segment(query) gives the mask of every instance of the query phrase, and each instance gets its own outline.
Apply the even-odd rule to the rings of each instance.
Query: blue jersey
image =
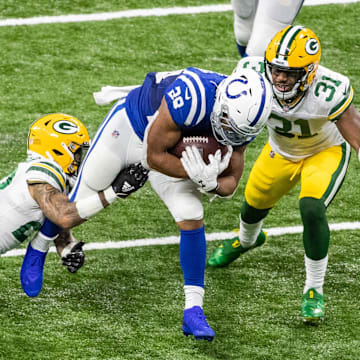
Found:
[[[183,132],[211,132],[210,115],[214,105],[216,89],[219,83],[228,76],[226,75],[190,67],[184,70],[169,72],[151,72],[146,75],[143,85],[133,90],[128,94],[125,105],[127,113],[136,134],[143,140],[145,129],[149,120],[156,112],[160,106],[162,98],[165,97],[169,111],[173,120]]]

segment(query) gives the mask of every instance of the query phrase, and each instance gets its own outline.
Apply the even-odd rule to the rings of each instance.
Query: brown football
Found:
[[[205,163],[208,164],[208,158],[209,154],[214,154],[219,148],[221,151],[223,157],[227,151],[227,147],[219,143],[213,136],[209,135],[198,135],[190,136],[186,135],[186,136],[181,137],[177,144],[168,151],[179,158],[181,158],[183,152],[187,146],[194,146],[198,148],[200,152]]]

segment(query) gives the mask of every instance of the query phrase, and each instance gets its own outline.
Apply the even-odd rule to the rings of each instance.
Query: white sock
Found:
[[[306,280],[304,289],[304,293],[310,289],[310,288],[314,288],[318,293],[323,294],[323,288],[324,280],[327,268],[328,259],[328,255],[324,258],[320,260],[313,260],[309,258],[305,254],[305,260]]]
[[[31,241],[31,247],[36,250],[47,253],[49,249],[53,239],[51,239],[47,237],[39,231],[35,238]]]
[[[202,308],[203,306],[204,288],[203,288],[199,286],[186,285],[184,286],[185,298],[185,309],[187,309],[191,308],[195,306],[199,306]]]
[[[241,218],[241,215],[240,217],[240,226],[239,235],[240,243],[242,247],[247,248],[251,247],[255,242],[261,230],[263,221],[262,220],[256,223],[252,224],[245,223]]]

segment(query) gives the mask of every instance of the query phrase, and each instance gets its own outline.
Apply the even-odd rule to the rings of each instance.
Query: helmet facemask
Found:
[[[272,84],[274,93],[278,99],[284,101],[294,99],[302,93],[307,89],[308,85],[305,86],[308,75],[304,68],[291,68],[279,66],[273,64],[266,61],[266,68],[267,76],[270,80]],[[291,88],[286,91],[282,91],[277,88],[282,83],[274,83],[273,77],[273,73],[282,73],[286,73],[287,78],[295,80]],[[285,82],[284,85],[288,85]]]
[[[221,107],[220,113],[212,112],[211,117],[211,123],[213,131],[215,137],[218,142],[224,145],[239,146],[246,144],[252,141],[254,137],[258,135],[262,129],[257,130],[250,126],[244,124],[240,127],[235,124],[235,121],[229,118],[229,110],[227,104],[222,104]]]
[[[271,86],[263,76],[255,71],[250,69],[242,69],[235,72],[219,84],[216,92],[216,96],[212,112],[210,118],[213,131],[215,137],[218,142],[224,145],[239,146],[245,145],[252,141],[260,132],[263,128],[271,112],[273,95]]]
[[[79,144],[72,142],[68,145],[67,147],[65,143],[61,143],[61,145],[67,153],[73,160],[68,166],[65,172],[67,174],[71,176],[77,176],[80,166],[86,155],[89,148],[89,143],[85,142],[79,145]]]

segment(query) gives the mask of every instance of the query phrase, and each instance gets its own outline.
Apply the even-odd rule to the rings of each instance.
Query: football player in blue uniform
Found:
[[[285,1],[281,0],[231,0],[232,5],[234,12],[234,30],[235,38],[238,50],[241,56],[262,56],[264,53],[269,42],[277,32],[289,25],[291,25],[302,7],[304,0],[289,0]]]
[[[85,160],[76,184],[70,196],[76,203],[80,216],[85,219],[92,215],[103,207],[96,194],[92,200],[91,194],[104,189],[104,202],[111,203],[115,198],[114,191],[108,188],[118,173],[127,165],[141,161],[150,168],[149,179],[153,188],[168,207],[180,230],[180,262],[184,277],[185,303],[183,322],[183,331],[185,335],[193,335],[197,339],[212,340],[215,334],[207,322],[203,312],[204,279],[206,256],[206,245],[201,198],[202,191],[219,196],[230,196],[235,192],[243,170],[245,146],[262,130],[271,110],[273,96],[270,84],[264,76],[252,70],[246,69],[228,77],[222,74],[190,67],[176,72],[154,72],[147,74],[142,85],[131,90],[126,97],[120,98],[106,116],[99,128]],[[222,159],[220,152],[209,156],[209,164],[206,164],[195,147],[188,147],[180,159],[168,152],[185,132],[196,133],[213,133],[219,142],[228,146],[228,151]],[[35,271],[25,256],[23,267],[27,269],[23,275],[29,285],[24,287],[25,293],[29,288],[41,290],[41,282],[32,281],[26,274],[32,274],[33,280]],[[45,226],[39,236],[48,237],[54,236],[53,230]]]

